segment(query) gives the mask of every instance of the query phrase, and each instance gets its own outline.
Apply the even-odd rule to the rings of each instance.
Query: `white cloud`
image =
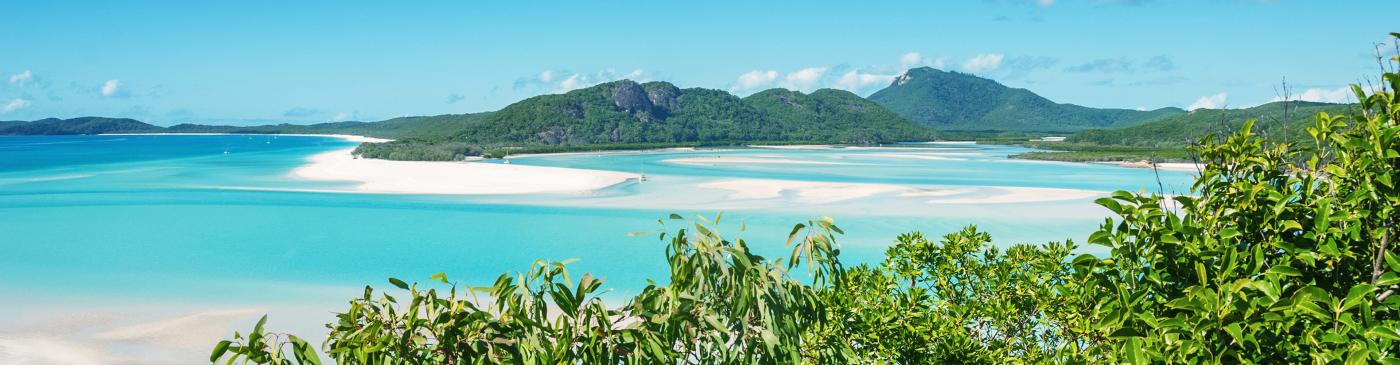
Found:
[[[1001,64],[1004,58],[1004,54],[998,53],[989,53],[985,54],[980,54],[964,62],[962,68],[964,71],[976,73],[990,71],[997,69]]]
[[[882,85],[889,84],[897,75],[886,75],[860,72],[855,70],[851,70],[843,74],[835,83],[835,87],[849,91],[859,93],[866,88],[875,85]]]
[[[584,76],[579,74],[572,74],[559,83],[559,92],[565,92],[594,85],[593,83]]]
[[[20,109],[27,107],[32,104],[29,100],[21,98],[17,98],[11,100],[2,107],[0,107],[0,113],[8,113]]]
[[[584,88],[607,82],[628,79],[639,82],[651,81],[653,77],[643,69],[636,69],[625,73],[621,73],[613,69],[605,69],[605,70],[593,73],[573,73],[565,71],[545,70],[534,76],[520,78],[515,81],[514,90],[521,91],[555,93],[562,93],[577,89]]]
[[[782,85],[786,88],[803,91],[811,91],[819,86],[822,78],[829,68],[824,67],[810,67],[786,74]]]
[[[1039,6],[1044,7],[1048,7],[1053,5],[1055,1],[1056,0],[1036,0],[1036,4]]]
[[[24,71],[10,76],[9,81],[12,84],[22,85],[27,83],[33,79],[33,74],[29,69]]]
[[[1346,103],[1354,101],[1354,96],[1350,87],[1341,87],[1336,89],[1310,88],[1295,96],[1293,99],[1297,100],[1315,102],[1338,103]],[[1277,97],[1273,101],[1279,101],[1282,99]]]
[[[730,85],[729,90],[736,93],[755,91],[771,86],[779,77],[779,73],[775,70],[763,71],[755,70],[740,75],[734,83]]]
[[[100,90],[102,95],[108,97],[119,95],[121,83],[119,80],[112,79],[114,80],[109,80],[104,83]]]
[[[1187,107],[1188,110],[1194,110],[1203,108],[1210,109],[1219,109],[1226,105],[1228,98],[1227,93],[1223,92],[1216,94],[1207,96],[1203,96]]]
[[[900,65],[901,69],[908,69],[914,66],[919,65],[923,63],[923,58],[921,54],[917,52],[910,52],[903,55],[900,59]]]
[[[930,66],[937,69],[945,69],[946,63],[950,60],[950,56],[943,56],[937,58],[930,62]]]
[[[332,119],[337,122],[344,121],[351,119],[357,116],[357,112],[353,113],[341,112],[335,115]]]

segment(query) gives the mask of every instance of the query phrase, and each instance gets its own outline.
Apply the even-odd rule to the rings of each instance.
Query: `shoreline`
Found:
[[[1094,164],[1114,166],[1123,168],[1156,169],[1164,171],[1183,172],[1199,172],[1204,168],[1204,164],[1183,162],[1160,162],[1156,163],[1145,161],[1098,161],[1087,163]]]
[[[636,180],[639,176],[634,174],[610,171],[522,165],[501,164],[467,161],[397,161],[361,158],[352,155],[353,147],[320,153],[306,158],[307,163],[294,169],[289,175],[299,179],[321,181],[342,181],[356,183],[351,189],[318,189],[329,191],[360,193],[401,194],[482,195],[547,194],[584,194]]]

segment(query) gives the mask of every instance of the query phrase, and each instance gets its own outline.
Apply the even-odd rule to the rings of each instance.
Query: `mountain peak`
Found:
[[[1070,104],[1055,103],[1028,90],[1008,87],[993,80],[966,73],[939,70],[929,67],[911,68],[893,80],[889,86],[871,95],[869,99],[906,118],[934,129],[953,130],[986,130],[1060,132],[1070,132],[1084,129],[1120,127],[1135,125],[1175,111],[1168,110],[1142,111],[1123,109],[1099,109]]]

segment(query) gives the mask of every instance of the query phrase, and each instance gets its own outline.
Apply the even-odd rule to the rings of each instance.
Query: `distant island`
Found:
[[[354,153],[362,157],[396,160],[459,160],[469,156],[502,157],[510,154],[577,151],[762,144],[841,144],[874,145],[907,141],[960,140],[1023,145],[1059,152],[1034,152],[1013,156],[1019,158],[1070,161],[1189,161],[1186,146],[1203,136],[1233,132],[1248,119],[1262,119],[1257,125],[1268,138],[1291,139],[1303,136],[1303,126],[1318,112],[1342,113],[1351,105],[1303,102],[1273,103],[1245,109],[1201,109],[1189,112],[1178,108],[1162,108],[1149,111],[1095,108],[1054,102],[1025,89],[1011,88],[992,80],[963,73],[919,67],[896,77],[890,85],[866,98],[843,90],[822,89],[809,93],[778,88],[740,97],[717,89],[681,88],[666,82],[614,81],[563,93],[531,97],[493,112],[395,118],[376,122],[353,121],[297,125],[232,126],[185,124],[162,127],[127,118],[88,117],[29,121],[0,121],[0,135],[35,135],[157,133],[343,134],[395,139],[389,143],[363,143]],[[1066,138],[1040,139],[1048,135]]]

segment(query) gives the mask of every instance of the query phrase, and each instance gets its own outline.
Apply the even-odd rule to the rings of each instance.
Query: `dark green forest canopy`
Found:
[[[453,159],[482,150],[508,151],[512,148],[550,151],[595,148],[610,149],[614,148],[741,144],[747,142],[786,142],[871,144],[934,139],[934,133],[850,92],[825,89],[808,94],[782,89],[773,89],[742,98],[720,90],[697,88],[680,89],[667,82],[639,83],[623,80],[557,94],[536,96],[513,104],[470,123],[463,123],[458,132],[449,136],[408,139],[379,145],[364,145],[356,152],[366,157],[394,159]]]

